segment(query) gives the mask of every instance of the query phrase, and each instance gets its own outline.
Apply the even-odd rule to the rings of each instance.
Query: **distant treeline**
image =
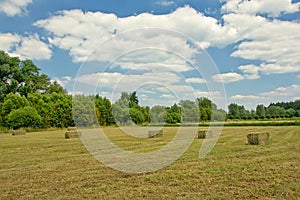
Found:
[[[188,100],[183,100],[171,106],[164,106],[158,105],[151,107],[145,106],[141,106],[136,92],[129,93],[125,92],[122,93],[120,99],[113,103],[106,98],[99,95],[82,95],[70,96],[56,81],[51,82],[49,77],[45,74],[40,74],[40,69],[30,60],[21,60],[16,57],[10,57],[4,52],[0,50],[0,123],[2,127],[17,129],[23,127],[43,128],[56,127],[60,128],[71,126],[94,126],[99,125],[103,126],[116,125],[124,125],[139,124],[139,125],[168,123],[166,124],[177,124],[183,122],[190,122],[195,123],[212,120],[215,121],[222,121],[228,118],[233,119],[253,119],[276,118],[288,118],[300,116],[300,99],[294,102],[270,104],[267,108],[262,105],[258,105],[255,110],[247,111],[244,106],[233,103],[228,106],[228,112],[218,108],[212,101],[204,97],[198,98],[194,101]]]
[[[261,104],[256,106],[256,110],[246,110],[243,105],[239,105],[234,103],[231,103],[228,107],[228,111],[227,118],[232,119],[258,119],[285,118],[300,117],[300,100],[295,100],[297,101],[285,102],[271,103],[269,106],[265,107],[265,106]]]

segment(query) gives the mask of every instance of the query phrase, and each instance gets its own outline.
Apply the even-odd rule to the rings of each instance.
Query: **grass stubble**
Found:
[[[64,139],[64,130],[37,132],[15,137],[8,133],[0,134],[0,199],[300,199],[300,126],[275,127],[224,127],[221,135],[213,150],[203,160],[197,157],[203,140],[196,138],[186,153],[171,165],[153,173],[135,174],[128,174],[111,169],[96,160],[85,148],[79,139]],[[125,150],[137,152],[145,152],[157,150],[172,140],[177,128],[168,127],[164,128],[164,138],[140,139],[131,137],[124,134],[116,127],[104,128],[107,135],[113,142]],[[261,146],[247,145],[246,134],[260,131],[270,132],[270,145]]]

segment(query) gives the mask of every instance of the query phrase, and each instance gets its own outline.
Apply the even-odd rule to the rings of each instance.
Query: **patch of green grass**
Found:
[[[89,154],[79,139],[64,139],[65,130],[27,133],[21,136],[12,136],[8,133],[0,135],[0,199],[144,199],[257,199],[300,199],[300,128],[296,126],[273,127],[224,127],[223,132],[213,150],[203,159],[197,158],[203,140],[195,139],[187,152],[179,159],[171,165],[156,172],[143,174],[128,174],[110,169],[97,161],[94,157]],[[138,152],[146,152],[156,150],[162,147],[174,137],[177,128],[167,127],[164,131],[164,138],[139,139],[128,136],[124,134],[116,128],[105,128],[109,138],[119,146],[127,150]],[[266,131],[270,133],[271,144],[264,146],[255,146],[247,145],[246,135],[250,132]]]

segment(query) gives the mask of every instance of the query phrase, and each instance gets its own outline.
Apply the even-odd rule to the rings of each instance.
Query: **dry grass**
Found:
[[[64,140],[64,131],[59,131],[28,133],[24,136],[14,137],[9,134],[0,134],[0,199],[143,199],[274,199],[300,199],[300,127],[225,127],[219,140],[212,152],[203,159],[198,159],[198,153],[203,140],[195,139],[189,150],[178,160],[170,166],[154,173],[142,174],[128,174],[112,170],[95,160],[86,150],[78,138],[68,140]],[[138,152],[144,152],[160,148],[173,138],[176,128],[164,128],[164,138],[138,139],[124,135],[115,128],[105,128],[110,138],[120,146]],[[270,133],[270,144],[265,146],[257,146],[247,145],[246,135],[251,132],[266,131]]]

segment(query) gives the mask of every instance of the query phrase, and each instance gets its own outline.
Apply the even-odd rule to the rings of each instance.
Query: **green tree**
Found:
[[[95,114],[95,108],[96,107],[95,102],[96,101],[94,96],[92,95],[85,96],[83,95],[76,95],[72,98],[73,102],[73,108],[74,122],[76,126],[83,127],[90,127],[96,125],[97,125],[97,108]]]
[[[144,122],[144,116],[143,114],[139,109],[135,108],[130,108],[129,111],[130,116],[132,121],[136,124],[140,124]]]
[[[165,123],[166,121],[167,114],[166,113],[166,108],[164,106],[157,105],[153,106],[150,110],[150,122],[153,123]]]
[[[51,100],[51,95],[47,94],[42,94],[35,92],[37,93],[32,93],[28,95],[27,100],[29,101],[29,105],[34,108],[42,118],[43,126],[43,127],[47,128],[51,127],[51,120],[52,114],[50,114],[56,111],[54,109],[53,111],[53,106],[54,102],[52,101]]]
[[[17,94],[9,93],[5,98],[3,103],[1,105],[1,110],[2,124],[3,126],[7,126],[6,121],[7,123],[7,118],[10,112],[17,109],[22,108],[29,105],[29,103],[27,99],[23,96],[21,96]]]
[[[3,51],[0,51],[0,102],[4,99],[6,95],[10,93],[19,94],[26,97],[31,93],[37,92],[42,93],[48,93],[55,92],[57,93],[66,92],[56,83],[51,84],[50,79],[46,74],[40,74],[40,69],[30,60],[21,60],[16,57],[11,57]]]
[[[199,122],[199,108],[196,103],[190,100],[181,100],[179,104],[180,104],[181,108],[182,121],[187,122]]]
[[[285,110],[285,116],[289,118],[291,118],[295,116],[296,115],[296,111],[294,109],[290,108],[287,110]]]
[[[114,124],[115,122],[114,118],[112,114],[112,106],[110,101],[106,97],[102,97],[98,95],[96,95],[95,100],[95,105],[96,113],[98,121],[98,122],[101,126],[105,126]]]
[[[214,109],[213,111],[212,109],[211,120],[216,121],[225,121],[226,119],[226,111],[221,109]]]
[[[42,119],[35,109],[29,106],[25,106],[27,107],[16,109],[18,110],[13,110],[8,116],[8,126],[14,129],[17,129],[23,127],[35,127],[33,128],[39,127],[42,123]]]
[[[240,118],[239,107],[236,103],[232,103],[228,105],[228,112],[229,118],[236,119]]]
[[[129,107],[131,108],[137,105],[138,105],[139,101],[135,90],[134,92],[129,95],[130,96],[129,101]]]
[[[260,104],[261,105],[257,105],[256,108],[256,115],[260,118],[262,119],[265,118],[265,109],[264,105]]]
[[[172,107],[167,107],[166,110],[166,122],[170,124],[180,123],[181,121],[181,110],[180,105],[179,107],[176,103],[171,106]]]
[[[283,117],[285,116],[285,112],[284,108],[277,106],[271,105],[273,106],[268,107],[266,111],[266,112],[270,117],[275,118]]]
[[[73,115],[72,102],[72,96],[63,94],[58,94],[54,92],[50,96],[51,101],[54,102],[51,107],[52,110],[50,120],[51,118],[50,123],[52,127],[58,127],[63,128],[61,127],[66,127],[74,125]]]
[[[61,87],[57,81],[52,82],[54,83],[49,84],[45,91],[45,93],[50,94],[54,93],[54,92],[59,94],[60,93],[66,94],[67,93],[65,89],[62,88],[64,87]]]

